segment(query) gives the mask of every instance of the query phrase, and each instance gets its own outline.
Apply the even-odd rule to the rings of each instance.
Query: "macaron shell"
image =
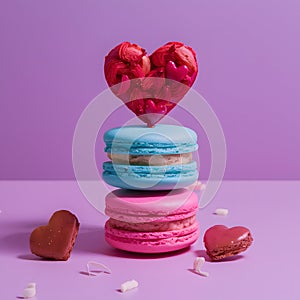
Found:
[[[181,126],[163,124],[159,124],[154,127],[138,126],[125,126],[111,129],[104,134],[104,141],[106,144],[105,152],[125,154],[144,155],[160,155],[171,154],[186,153],[195,151],[198,149],[196,133],[191,129]]]
[[[113,247],[123,250],[131,252],[142,253],[162,253],[176,251],[188,247],[194,243],[198,239],[199,235],[199,229],[186,235],[180,236],[176,236],[165,238],[149,240],[141,239],[132,239],[130,236],[126,237],[121,237],[113,235],[106,233],[105,236],[105,240]]]
[[[108,216],[117,220],[134,223],[160,221],[162,222],[185,219],[195,214],[198,208],[198,195],[190,190],[182,189],[171,191],[160,191],[154,192],[142,191],[144,192],[125,190],[120,189],[112,192],[107,195],[105,200],[106,204],[106,209],[105,211]]]
[[[103,180],[108,184],[120,188],[138,190],[169,190],[187,187],[197,181],[198,177],[198,172],[196,163],[192,162],[188,164],[164,166],[145,166],[112,164],[111,162],[104,162],[103,167],[104,171],[102,175]]]
[[[117,176],[115,175],[111,175],[103,174],[102,179],[108,184],[114,187],[132,190],[154,190],[152,191],[164,190],[181,189],[189,186],[196,182],[198,178],[198,174],[194,174],[193,176],[187,177],[182,177],[179,180],[179,176],[174,177],[174,176],[170,178],[166,177],[162,179],[158,182],[159,178],[152,177],[151,179],[142,178],[137,181],[136,180],[134,185],[128,185]],[[147,187],[150,186],[151,188]]]

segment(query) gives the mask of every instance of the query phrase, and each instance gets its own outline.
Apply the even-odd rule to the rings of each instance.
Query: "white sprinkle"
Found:
[[[121,286],[121,289],[120,289],[122,293],[126,292],[127,291],[138,287],[138,282],[135,280],[132,280],[124,282]]]
[[[92,276],[96,276],[101,273],[104,273],[111,274],[112,272],[108,267],[103,264],[102,264],[98,262],[93,261],[89,261],[87,264],[87,271],[88,275]]]
[[[219,208],[215,210],[214,214],[219,215],[225,216],[228,215],[229,211],[228,209],[223,208]]]
[[[205,258],[203,257],[197,257],[194,262],[193,268],[195,269],[193,270],[197,272],[200,271],[201,268],[205,262]]]
[[[200,270],[205,262],[205,258],[203,257],[197,257],[194,262],[193,268],[196,273],[205,277],[207,277],[210,275],[206,272]]]
[[[27,288],[36,288],[36,283],[34,282],[30,282],[27,286]]]
[[[23,298],[26,299],[34,297],[36,294],[36,284],[33,282],[32,282],[27,285],[27,286],[23,291]]]

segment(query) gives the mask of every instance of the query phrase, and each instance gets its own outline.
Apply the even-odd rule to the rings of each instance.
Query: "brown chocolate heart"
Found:
[[[32,253],[38,256],[45,258],[57,260],[68,260],[76,239],[80,225],[76,216],[70,212],[66,210],[61,210],[55,212],[51,217],[49,221],[48,225],[39,227],[33,230],[30,237],[30,248]]]
[[[129,109],[133,111],[138,117],[150,127],[154,126],[157,122],[172,110],[188,91],[195,81],[198,71],[198,66],[194,50],[190,47],[178,42],[170,42],[159,48],[152,54],[148,56],[145,50],[138,45],[127,42],[123,42],[110,51],[105,60],[104,71],[106,80],[113,93],[123,101]]]
[[[204,242],[207,252],[207,253],[212,260],[220,260],[226,257],[232,256],[246,250],[251,244],[253,240],[250,232],[247,228],[240,226],[229,228],[223,225],[216,225],[206,230],[204,237]]]

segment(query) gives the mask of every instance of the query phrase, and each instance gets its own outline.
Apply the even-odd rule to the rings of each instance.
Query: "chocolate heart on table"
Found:
[[[76,216],[70,212],[66,210],[61,210],[55,212],[51,217],[49,221],[48,225],[39,227],[33,230],[30,237],[30,248],[32,253],[38,256],[45,258],[57,260],[67,260],[70,256],[72,250],[77,236],[80,225]]]
[[[105,58],[104,72],[107,82],[114,94],[120,98],[127,106],[131,110],[144,122],[150,127],[154,126],[158,121],[171,111],[187,92],[194,82],[198,72],[198,68],[195,51],[192,48],[178,42],[170,42],[156,50],[153,54],[147,56],[146,51],[138,45],[127,42],[123,42],[110,51]]]
[[[206,230],[204,237],[204,242],[207,252],[207,253],[212,260],[219,260],[231,256],[235,255],[241,252],[246,250],[252,244],[253,239],[250,232],[247,228],[240,226],[229,228],[223,225],[216,225]]]

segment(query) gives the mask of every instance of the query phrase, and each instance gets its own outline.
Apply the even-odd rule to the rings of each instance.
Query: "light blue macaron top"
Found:
[[[120,154],[143,155],[159,155],[176,154],[187,153],[195,151],[198,149],[196,133],[191,129],[181,126],[163,124],[159,124],[152,128],[141,125],[142,126],[127,126],[110,129],[104,135],[104,142],[106,143],[105,152]]]

